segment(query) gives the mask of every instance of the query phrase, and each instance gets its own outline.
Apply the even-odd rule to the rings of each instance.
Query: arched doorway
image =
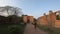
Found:
[[[27,18],[27,23],[30,23],[29,16]]]

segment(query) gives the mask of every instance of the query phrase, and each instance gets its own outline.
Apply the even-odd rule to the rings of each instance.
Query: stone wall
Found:
[[[37,24],[43,25],[46,26],[48,25],[47,17],[48,16],[44,14],[44,16],[38,18],[37,20]]]
[[[34,22],[34,17],[32,16],[23,16],[23,22],[25,23],[29,23],[27,22],[32,23]]]
[[[54,27],[59,28],[60,26],[60,20],[58,20],[57,21],[55,12],[53,12],[50,10],[48,15],[47,15],[44,13],[45,14],[37,19],[37,23],[41,25],[46,26],[46,25],[50,27]],[[60,16],[60,11],[57,11],[59,14]]]
[[[34,17],[32,16],[28,16],[28,19],[30,23],[33,23],[34,21]]]
[[[27,16],[23,16],[23,22],[26,23],[27,23],[28,19],[27,21]]]
[[[54,27],[59,28],[60,28],[60,20],[56,20],[55,23]]]
[[[56,28],[60,28],[60,20],[58,20],[56,19],[56,12],[54,12],[51,10],[49,11],[49,14],[47,15],[44,13],[45,14],[37,19],[37,23],[38,25],[49,26],[49,27],[56,27]],[[30,23],[33,23],[34,22],[34,17],[33,16],[25,16],[23,17],[23,21],[26,23],[29,21]],[[59,16],[60,16],[60,11],[57,11],[57,13],[59,13]],[[60,18],[60,17],[59,18]]]

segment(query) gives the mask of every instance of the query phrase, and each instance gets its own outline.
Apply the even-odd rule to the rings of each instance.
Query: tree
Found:
[[[17,15],[21,15],[24,14],[20,11],[23,10],[17,7],[14,8],[15,13],[13,14]]]
[[[18,15],[20,15],[24,14],[20,11],[23,9],[16,7],[7,6],[3,7],[0,7],[1,11],[0,9],[0,12],[5,13],[3,12],[7,12],[8,15],[9,16],[4,19],[2,19],[4,20],[1,22],[6,23],[4,22],[3,21],[7,20],[9,24],[10,23],[18,23],[16,22],[20,23],[21,19],[22,18]],[[0,19],[1,19],[1,18],[0,17]]]
[[[9,16],[9,12],[8,12],[10,8],[12,8],[14,7],[6,6],[4,7],[2,7],[4,8],[0,11],[3,12],[6,10],[6,11]]]
[[[9,15],[20,15],[24,14],[20,11],[23,9],[17,7],[8,6],[2,7],[0,7],[4,9],[0,10],[0,12],[5,12],[6,11],[9,17]]]

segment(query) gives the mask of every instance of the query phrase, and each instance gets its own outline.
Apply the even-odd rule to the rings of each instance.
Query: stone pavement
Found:
[[[45,32],[44,31],[37,28],[36,29],[35,31],[34,25],[33,25],[29,23],[30,24],[27,24],[25,29],[24,34],[47,34],[49,33]]]

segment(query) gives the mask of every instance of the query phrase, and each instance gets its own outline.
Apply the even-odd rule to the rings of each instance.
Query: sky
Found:
[[[51,10],[56,11],[60,9],[60,0],[0,0],[0,6],[5,6],[9,5],[7,6],[12,6],[21,8],[23,13],[28,15],[35,16],[33,17],[37,18],[43,15],[44,13],[48,13],[50,9]]]

